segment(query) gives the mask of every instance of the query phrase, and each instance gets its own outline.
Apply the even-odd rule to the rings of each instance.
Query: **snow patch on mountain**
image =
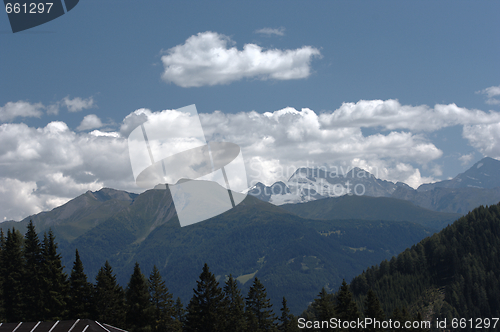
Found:
[[[276,205],[280,205],[290,203],[301,203],[329,197],[337,197],[345,195],[365,195],[377,197],[389,197],[398,187],[407,185],[401,183],[395,184],[391,182],[378,179],[372,174],[362,169],[356,167],[345,169],[341,168],[330,171],[320,168],[299,168],[295,172],[286,182],[281,181],[277,182],[270,186],[267,186],[259,182],[249,189],[248,193],[260,199]]]

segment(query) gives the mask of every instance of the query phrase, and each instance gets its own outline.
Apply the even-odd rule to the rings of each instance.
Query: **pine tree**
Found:
[[[287,306],[287,302],[285,297],[283,297],[282,304],[282,308],[280,309],[281,313],[281,315],[279,319],[280,323],[278,329],[279,331],[284,332],[294,332],[298,330],[299,330],[298,327],[296,318],[291,314],[289,309]]]
[[[66,318],[69,312],[67,304],[69,300],[69,285],[67,275],[63,272],[64,267],[61,262],[61,255],[57,253],[57,246],[53,232],[50,229],[48,235],[44,235],[43,247],[44,269],[44,296],[45,302],[44,319],[49,320],[58,320]]]
[[[356,321],[360,316],[359,311],[353,297],[352,293],[350,292],[348,284],[343,279],[343,281],[336,298],[337,303],[335,307],[335,311],[339,320],[343,321]],[[355,331],[356,329],[349,328],[348,331]]]
[[[138,263],[136,261],[134,268],[134,270],[126,289],[125,294],[126,304],[127,308],[126,321],[129,330],[133,332],[144,331],[149,322],[148,314],[150,313],[149,306],[149,286],[147,281],[141,271]]]
[[[246,300],[246,308],[245,312],[247,317],[248,331],[276,331],[276,326],[274,322],[276,318],[272,309],[272,305],[267,297],[266,289],[257,277],[255,279],[253,284],[250,288]]]
[[[175,303],[174,308],[174,317],[176,321],[177,322],[178,322],[182,330],[184,327],[186,319],[186,311],[181,301],[180,297],[178,297]]]
[[[125,327],[124,325],[126,314],[124,298],[124,293],[122,287],[117,284],[116,279],[116,275],[113,274],[113,270],[108,261],[106,261],[105,265],[100,269],[96,277],[96,282],[94,294],[94,319],[118,327]]]
[[[149,290],[150,312],[151,327],[153,332],[159,332],[182,331],[182,327],[180,321],[175,320],[175,316],[174,303],[172,299],[172,294],[169,293],[164,281],[163,281],[159,271],[156,266],[154,266],[149,278]]]
[[[12,322],[25,321],[23,306],[24,301],[23,296],[23,292],[24,262],[21,246],[22,246],[22,235],[13,228],[12,231],[8,228],[5,244],[5,248],[3,254],[3,268],[4,276],[3,291],[5,310],[5,318],[7,322]]]
[[[385,316],[384,312],[381,307],[380,303],[375,293],[370,289],[367,294],[365,302],[365,306],[366,308],[365,313],[365,317],[370,318],[374,321],[379,321],[381,322],[385,320]],[[367,332],[383,331],[383,329],[378,327],[372,324],[366,327]]]
[[[312,306],[316,320],[323,321],[328,321],[335,316],[335,308],[332,295],[327,293],[324,286],[318,295],[318,298],[314,299]]]
[[[393,322],[398,321],[400,324],[400,326],[404,326],[404,320],[402,312],[396,307],[393,312],[391,318]]]
[[[225,314],[227,318],[225,320],[226,326],[226,330],[229,331],[240,332],[245,331],[246,327],[246,322],[244,308],[244,301],[240,291],[238,288],[237,281],[230,275],[224,286],[224,292],[226,304],[226,312]]]
[[[91,306],[92,284],[87,282],[87,276],[85,275],[83,266],[77,248],[75,254],[75,259],[71,273],[70,280],[70,290],[69,288],[70,299],[68,303],[69,317],[71,319],[76,319],[89,318],[90,316]]]
[[[224,327],[223,325],[225,317],[223,315],[225,303],[224,302],[224,296],[220,287],[214,276],[209,270],[208,265],[205,263],[196,288],[188,306],[185,327],[185,331],[192,332],[202,331],[206,332],[217,331],[222,331]]]
[[[27,231],[24,238],[23,252],[25,265],[24,267],[23,290],[24,318],[28,321],[36,321],[45,319],[44,311],[45,303],[44,285],[47,281],[46,276],[44,273],[45,265],[41,244],[32,221],[30,221],[27,227]]]
[[[412,318],[408,311],[406,307],[403,307],[402,312],[402,314],[403,322],[407,321],[411,321],[412,319]]]
[[[5,305],[3,292],[4,282],[4,261],[5,241],[5,237],[3,231],[4,230],[0,228],[0,321],[4,321],[5,317],[5,309],[4,311]]]

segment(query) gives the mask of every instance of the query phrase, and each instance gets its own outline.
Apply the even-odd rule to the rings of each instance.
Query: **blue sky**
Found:
[[[318,165],[354,165],[378,171],[378,177],[394,181],[404,181],[415,187],[422,183],[454,177],[485,156],[500,159],[500,35],[500,2],[424,1],[137,1],[108,1],[86,0],[58,19],[25,31],[12,34],[6,14],[0,16],[0,199],[1,219],[19,219],[33,213],[52,208],[88,190],[96,190],[103,186],[136,191],[126,147],[126,127],[134,116],[196,104],[208,139],[220,138],[240,144],[247,165],[258,163],[248,181],[261,180],[269,184],[284,177],[283,166],[299,167],[308,162]]]

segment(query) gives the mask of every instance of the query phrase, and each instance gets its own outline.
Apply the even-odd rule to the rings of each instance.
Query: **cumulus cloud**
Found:
[[[81,123],[76,129],[80,131],[94,129],[99,128],[103,126],[103,124],[98,116],[94,114],[90,114],[85,116]]]
[[[467,139],[471,145],[479,151],[484,155],[494,158],[500,158],[500,122],[496,123],[464,126],[463,131],[463,137]]]
[[[0,122],[4,122],[11,121],[19,117],[35,117],[40,118],[43,114],[43,110],[46,110],[46,113],[50,115],[57,115],[61,106],[66,106],[69,112],[76,112],[94,107],[95,107],[94,101],[92,97],[85,99],[78,97],[71,99],[66,97],[61,100],[46,106],[41,103],[30,103],[25,101],[9,102],[2,106],[0,106]]]
[[[463,166],[467,165],[473,160],[474,156],[474,152],[471,153],[462,155],[458,158],[461,162],[462,167]]]
[[[434,131],[446,127],[458,125],[486,124],[500,122],[500,113],[496,112],[486,112],[479,110],[472,110],[459,107],[455,104],[442,105],[438,104],[432,108],[426,105],[414,106],[406,105],[402,105],[396,100],[362,100],[356,103],[345,103],[338,109],[331,113],[326,113],[321,115],[321,123],[328,127],[380,127],[386,130],[407,129],[414,131]]]
[[[226,84],[246,78],[285,80],[306,78],[311,74],[310,63],[314,56],[320,56],[320,51],[310,46],[306,46],[292,50],[281,50],[275,49],[265,50],[255,44],[245,44],[242,51],[231,45],[235,44],[230,38],[224,35],[208,31],[189,37],[184,44],[176,46],[168,50],[166,55],[161,58],[165,69],[162,75],[163,80],[170,82],[182,87],[197,87],[210,85]]]
[[[67,96],[60,102],[65,106],[66,106],[69,112],[78,112],[84,109],[88,109],[93,107],[94,105],[94,101],[92,97],[85,99],[78,97],[71,99]]]
[[[98,136],[96,137],[100,136],[113,137],[117,138],[121,137],[119,133],[115,132],[105,132],[98,130],[94,130],[88,134],[91,134],[89,135]]]
[[[234,114],[224,114],[220,112],[199,115],[208,140],[221,140],[234,142],[241,146],[246,162],[247,171],[251,182],[260,181],[270,184],[278,180],[284,180],[291,176],[296,168],[305,166],[314,167],[325,165],[348,166],[352,165],[362,167],[384,179],[407,182],[412,179],[412,184],[418,185],[431,178],[423,178],[411,164],[424,165],[442,156],[442,151],[424,137],[410,132],[391,132],[386,135],[380,134],[364,136],[359,127],[328,127],[323,126],[318,115],[309,109],[296,110],[292,108],[286,108],[278,111],[261,114],[253,112]],[[405,163],[407,168],[396,167],[397,163]]]
[[[138,126],[143,123],[147,121],[149,116],[152,114],[151,110],[142,108],[133,112],[126,116],[122,123],[120,127],[120,134],[124,137],[128,137],[130,133]]]
[[[500,84],[499,86],[495,86],[489,87],[480,91],[478,91],[475,93],[485,94],[487,97],[486,103],[492,105],[496,105],[500,104],[500,100],[495,98],[495,97],[500,96]]]
[[[0,210],[2,214],[0,219],[20,219],[32,214],[58,206],[88,190],[97,190],[103,187],[109,187],[132,191],[136,189],[131,173],[126,141],[125,138],[83,133],[76,133],[70,130],[64,122],[55,121],[48,124],[44,127],[38,128],[29,127],[25,124],[4,124],[0,126]]]
[[[283,27],[279,27],[281,28],[263,28],[255,31],[255,33],[263,34],[269,36],[273,35],[284,36],[285,28]]]
[[[443,174],[436,162],[444,153],[429,139],[428,132],[448,126],[462,125],[464,138],[481,153],[496,158],[500,157],[500,123],[498,113],[464,109],[455,105],[417,106],[400,105],[396,100],[380,101],[374,100],[342,105],[336,110],[319,114],[308,108],[298,110],[290,107],[261,114],[253,111],[234,114],[227,114],[217,111],[199,116],[207,140],[233,142],[241,146],[250,186],[259,180],[269,185],[278,180],[287,180],[298,167],[359,167],[365,169],[381,179],[404,182],[416,188],[422,183],[433,182]],[[169,111],[156,112],[146,109],[138,109],[124,118],[118,131],[112,132],[94,129],[90,119],[88,129],[92,132],[72,131],[64,122],[54,121],[41,128],[30,127],[25,124],[5,123],[0,125],[0,219],[20,219],[34,213],[51,209],[89,190],[97,190],[102,187],[109,187],[136,192],[140,191],[134,181],[127,143],[128,134],[143,122],[165,117]],[[387,130],[368,135],[363,133],[362,126],[380,127]],[[473,155],[463,155],[457,161],[466,162]]]
[[[0,106],[0,121],[4,122],[13,120],[17,117],[35,117],[40,118],[43,113],[42,110],[45,107],[40,103],[32,104],[28,102],[22,101],[16,102],[7,102],[4,106]]]

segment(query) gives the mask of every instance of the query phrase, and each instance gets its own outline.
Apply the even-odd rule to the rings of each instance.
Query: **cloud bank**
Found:
[[[189,37],[184,44],[176,46],[168,50],[166,55],[161,57],[164,67],[162,77],[164,81],[173,83],[182,87],[196,87],[226,84],[246,78],[254,78],[264,80],[272,79],[277,80],[286,80],[307,78],[311,74],[310,63],[312,58],[320,56],[320,51],[314,47],[308,46],[292,50],[282,50],[274,49],[266,50],[255,44],[245,44],[242,50],[228,46],[235,44],[230,38],[224,35],[208,31]]]
[[[443,105],[437,104],[432,108],[426,105],[416,106],[402,105],[396,100],[388,100],[384,101],[380,100],[362,100],[356,103],[345,103],[335,112],[321,115],[321,123],[328,127],[380,127],[385,130],[406,129],[418,132],[424,131],[431,132],[442,128],[456,125],[485,124],[500,122],[500,113],[471,110],[465,108],[461,108],[454,104]]]
[[[432,141],[432,133],[442,128],[459,125],[463,127],[463,136],[479,153],[500,159],[500,113],[466,109],[454,105],[416,106],[402,105],[396,100],[363,100],[356,103],[345,103],[336,110],[319,114],[308,108],[297,110],[289,107],[261,114],[252,111],[235,114],[226,114],[219,111],[199,115],[207,140],[234,142],[242,148],[250,185],[259,180],[267,184],[289,178],[297,167],[332,166],[356,166],[366,169],[382,179],[405,182],[414,187],[433,180],[443,174],[436,162],[444,154]],[[0,220],[21,219],[29,215],[58,206],[88,190],[96,190],[105,187],[137,192],[141,191],[135,184],[130,163],[127,142],[128,134],[141,123],[161,114],[147,109],[138,109],[125,117],[120,125],[111,132],[94,129],[103,125],[96,115],[87,115],[77,129],[94,130],[90,132],[72,130],[63,122],[55,121],[37,129],[22,123],[5,123],[0,125]],[[375,134],[363,134],[363,126],[383,129]],[[471,154],[457,157],[457,162],[470,162]],[[429,176],[422,176],[422,169],[428,169]],[[8,111],[2,114],[32,114]]]

